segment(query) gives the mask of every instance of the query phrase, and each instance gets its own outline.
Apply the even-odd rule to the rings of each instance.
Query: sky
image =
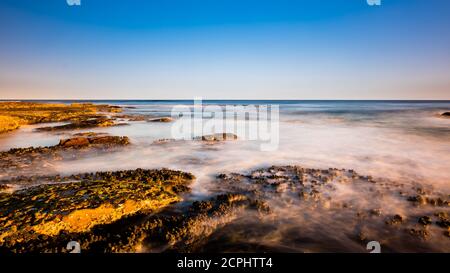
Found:
[[[369,6],[365,0],[145,0],[81,0],[81,6],[69,6],[65,0],[0,0],[0,99],[192,99],[198,97],[208,99],[450,99],[450,0],[381,0],[381,6]]]

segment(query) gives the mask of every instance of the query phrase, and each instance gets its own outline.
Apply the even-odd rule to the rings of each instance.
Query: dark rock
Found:
[[[190,209],[197,211],[207,211],[213,208],[213,203],[210,201],[195,201],[194,203],[193,201],[192,208]]]
[[[107,133],[95,132],[83,132],[81,133],[76,133],[72,135],[75,137],[94,137],[98,136],[107,135]]]
[[[436,198],[427,198],[426,202],[433,206],[449,206],[450,204],[450,202],[447,200],[445,200],[440,197]]]
[[[252,201],[250,204],[251,207],[256,209],[258,212],[263,213],[269,213],[271,212],[271,208],[270,207],[266,201],[260,200],[257,199],[257,200]]]
[[[153,141],[152,145],[153,144],[157,145],[160,144],[176,143],[179,143],[183,141],[184,140],[168,139],[160,139]]]
[[[428,203],[427,202],[426,198],[422,195],[418,195],[414,196],[408,197],[407,201],[414,202],[420,205],[424,205]]]
[[[90,144],[93,145],[128,145],[130,142],[128,137],[124,136],[125,137],[113,136],[102,136],[98,137],[88,138]]]
[[[439,212],[434,215],[437,216],[439,220],[435,223],[439,226],[443,228],[450,228],[450,219],[447,213],[445,212]]]
[[[430,235],[430,232],[428,230],[424,229],[418,229],[412,228],[408,230],[408,233],[413,236],[424,240],[427,240]]]
[[[380,209],[372,209],[371,211],[370,209],[370,214],[376,216],[381,216],[382,214],[382,210]]]
[[[115,118],[120,119],[126,119],[128,121],[144,121],[148,118],[146,116],[142,115],[118,115],[114,116]]]
[[[114,126],[115,124],[114,120],[109,118],[107,118],[101,117],[103,118],[88,119],[74,122],[64,125],[55,126],[49,127],[43,127],[35,129],[37,131],[55,131],[66,130],[85,129],[101,127],[105,127]]]
[[[404,219],[401,215],[397,214],[395,215],[386,221],[386,224],[391,225],[397,225],[403,223]]]
[[[59,144],[57,145],[59,146],[67,148],[69,147],[73,147],[77,148],[87,146],[89,145],[89,139],[84,137],[76,137],[74,138],[61,140]]]
[[[206,135],[195,138],[196,139],[204,141],[211,141],[209,142],[228,140],[235,140],[238,138],[237,135],[229,133],[216,133],[218,134]]]
[[[160,170],[149,170],[138,169],[123,171],[89,173],[74,175],[62,179],[72,180],[76,177],[80,177],[80,181],[67,183],[42,185],[18,191],[0,199],[0,248],[12,249],[17,245],[16,250],[29,251],[34,247],[38,248],[38,241],[45,245],[54,242],[60,245],[67,243],[64,234],[77,234],[88,233],[95,227],[101,225],[108,225],[122,218],[144,211],[153,212],[181,200],[179,196],[180,192],[173,192],[171,185],[183,185],[179,189],[186,191],[194,176],[183,172],[164,169]],[[28,247],[22,249],[23,244]]]
[[[112,152],[118,150],[117,148],[130,144],[128,137],[112,136],[97,136],[95,137],[75,137],[73,138],[60,140],[59,144],[54,146],[44,147],[14,148],[4,152],[0,152],[0,172],[7,173],[9,172],[14,175],[19,170],[29,170],[36,174],[36,170],[41,170],[45,173],[48,173],[48,167],[42,168],[48,162],[60,160],[65,158],[69,159],[75,157],[80,158],[80,157],[94,153]]]
[[[227,177],[227,175],[222,173],[223,174],[218,174],[216,177],[219,179],[226,179]]]
[[[432,222],[432,221],[431,217],[427,216],[422,216],[424,217],[420,217],[418,221],[421,224],[425,226],[431,224]]]
[[[163,122],[165,123],[174,121],[173,120],[173,118],[169,117],[162,117],[158,118],[154,118],[147,121],[150,122]]]

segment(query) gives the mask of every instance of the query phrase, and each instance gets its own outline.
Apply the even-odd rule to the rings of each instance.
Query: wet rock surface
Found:
[[[88,103],[59,104],[38,103],[28,102],[0,102],[0,133],[13,130],[18,128],[22,125],[55,122],[63,122],[67,121],[77,123],[81,123],[84,121],[91,119],[99,119],[103,118],[108,114],[114,114],[122,111],[120,107],[107,105],[96,105]]]
[[[211,144],[217,143],[225,141],[236,140],[238,139],[237,135],[229,133],[218,133],[216,134],[206,135],[195,137],[191,139],[193,141],[200,141]],[[182,143],[190,140],[188,140],[178,139],[159,139],[155,141],[154,140],[153,144],[161,144],[178,143]]]
[[[108,127],[117,125],[119,125],[115,123],[114,119],[108,118],[97,118],[93,119],[89,119],[77,121],[68,124],[55,126],[37,128],[36,131],[56,131],[69,130],[84,129],[88,129],[100,127]]]
[[[148,117],[144,115],[130,114],[121,114],[119,115],[118,115],[113,116],[117,119],[122,119],[126,121],[143,121],[147,120]]]
[[[0,114],[0,133],[3,133],[15,130],[19,128],[20,126],[20,124],[18,120],[12,117],[6,116],[1,116]]]
[[[84,132],[80,133],[76,133],[72,135],[75,137],[94,137],[107,135],[107,133],[97,132]]]
[[[161,209],[173,203],[181,200],[180,193],[188,191],[189,185],[195,177],[188,173],[163,169],[164,170],[149,170],[137,169],[126,171],[87,173],[63,177],[53,177],[58,183],[42,185],[18,191],[11,194],[1,194],[0,202],[0,250],[4,251],[25,252],[36,250],[41,251],[52,251],[54,246],[59,249],[65,242],[60,240],[69,234],[91,234],[92,229],[100,225],[105,225],[115,222],[123,217],[133,215],[143,211],[150,213]]]
[[[379,241],[385,252],[450,252],[448,233],[449,194],[419,187],[413,183],[407,184],[361,175],[352,170],[331,168],[327,169],[314,169],[297,166],[274,166],[243,173],[234,173],[218,174],[216,190],[231,189],[236,192],[244,193],[254,199],[265,201],[271,212],[271,216],[255,221],[250,218],[232,224],[226,229],[217,232],[211,242],[223,242],[234,251],[257,251],[262,249],[266,251],[321,252],[365,251],[365,244],[372,240]],[[233,229],[245,228],[245,234],[258,233],[263,226],[269,229],[249,242],[244,236],[229,236]],[[211,243],[204,246],[203,251],[211,251],[215,246]],[[269,242],[274,241],[274,245],[258,242]],[[410,198],[419,194],[422,198]],[[285,243],[283,238],[290,238]],[[283,226],[278,225],[282,222]]]
[[[161,117],[157,118],[153,118],[148,120],[148,122],[161,122],[165,123],[169,122],[173,122],[173,118],[169,117]]]
[[[218,134],[204,135],[200,137],[194,139],[196,140],[209,141],[211,142],[218,141],[230,140],[234,140],[238,139],[237,135],[229,133],[216,133]]]
[[[66,139],[61,140],[58,146],[66,148],[71,147],[83,147],[100,145],[104,147],[111,146],[117,146],[126,145],[130,144],[128,137],[110,136],[96,136],[92,137],[78,137]]]
[[[39,173],[38,170],[41,169],[44,173],[50,171],[51,165],[55,162],[62,160],[67,160],[80,158],[84,156],[90,156],[107,152],[112,152],[131,143],[127,137],[117,136],[102,136],[82,137],[80,136],[67,139],[60,140],[59,144],[54,146],[44,147],[14,148],[4,152],[0,152],[0,177],[13,176],[20,170],[22,175],[28,173]]]
[[[443,117],[450,117],[450,112],[445,112],[440,115]]]
[[[208,240],[209,235],[236,219],[243,210],[248,209],[254,210],[250,199],[244,195],[234,194],[223,194],[205,201],[197,201],[177,207],[171,206],[155,214],[147,210],[128,215],[110,224],[100,224],[93,227],[87,232],[61,232],[54,236],[42,235],[28,236],[29,240],[16,243],[6,240],[0,247],[0,252],[68,252],[65,248],[66,242],[74,240],[80,243],[83,252],[134,252],[138,251],[153,252],[194,252]]]
[[[368,241],[379,241],[383,252],[449,252],[449,210],[448,203],[417,202],[420,198],[412,200],[411,196],[421,195],[424,200],[446,200],[448,195],[413,184],[403,184],[359,174],[353,170],[339,169],[314,169],[297,166],[274,166],[241,173],[223,173],[217,175],[210,191],[212,196],[191,200],[187,185],[194,177],[190,174],[166,170],[158,171],[143,170],[74,175],[65,177],[55,176],[44,176],[32,178],[47,184],[8,194],[1,194],[0,209],[8,218],[0,218],[6,227],[23,225],[22,232],[11,233],[2,232],[4,240],[0,245],[0,252],[66,252],[66,243],[73,240],[80,243],[83,252],[256,252],[367,252],[366,245]],[[164,200],[163,210],[140,207],[138,202],[150,199]],[[25,184],[31,177],[18,177],[0,183]],[[105,222],[96,212],[109,213],[116,216]],[[72,225],[58,225],[53,221],[69,221]],[[79,217],[89,220],[94,225],[86,225]],[[181,203],[180,193],[186,193]]]

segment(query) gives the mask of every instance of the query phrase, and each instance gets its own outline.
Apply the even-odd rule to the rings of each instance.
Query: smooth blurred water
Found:
[[[208,198],[217,188],[216,174],[230,172],[247,173],[253,169],[275,165],[298,165],[311,168],[339,168],[352,169],[363,175],[371,175],[387,184],[379,184],[375,191],[369,186],[359,188],[344,184],[335,185],[336,191],[329,194],[334,202],[347,201],[364,210],[379,209],[386,215],[400,214],[412,218],[432,212],[413,207],[403,197],[399,196],[395,185],[406,185],[407,189],[414,189],[410,185],[420,185],[446,195],[450,192],[450,118],[441,118],[440,113],[450,110],[450,101],[203,101],[203,105],[250,104],[276,104],[280,106],[279,145],[277,150],[269,152],[261,151],[260,142],[246,140],[244,135],[238,135],[238,140],[209,144],[197,141],[185,141],[154,144],[154,140],[171,138],[172,123],[165,123],[141,121],[129,122],[129,126],[122,126],[63,132],[34,132],[34,128],[47,125],[26,126],[17,131],[0,136],[0,150],[6,150],[10,148],[57,144],[60,138],[70,137],[73,133],[91,131],[130,137],[132,145],[115,153],[97,154],[73,159],[53,162],[44,170],[34,170],[38,172],[66,174],[95,171],[143,168],[169,168],[193,173],[197,178],[192,186],[192,194],[189,198]],[[278,204],[278,195],[268,201],[276,215],[261,218],[246,214],[215,234],[217,240],[226,240],[225,248],[219,251],[236,250],[236,246],[266,245],[278,251],[365,251],[365,245],[353,239],[360,223],[354,219],[356,211],[337,208],[316,208],[308,203],[298,203]],[[367,232],[377,239],[388,240],[392,251],[448,251],[448,243],[435,236],[429,241],[421,243],[421,247],[403,235],[386,236],[386,226],[382,217],[379,221],[367,223]],[[182,104],[192,107],[194,101],[93,101],[99,103],[124,106],[124,114],[141,114],[149,117],[170,116],[172,107]],[[383,197],[373,198],[373,192],[383,192]],[[218,244],[213,240],[210,246],[217,251]],[[227,115],[227,123],[233,118]],[[435,234],[443,234],[438,230]]]
[[[207,190],[208,181],[219,172],[235,171],[240,172],[258,167],[279,164],[299,164],[312,167],[334,167],[354,169],[360,172],[378,177],[407,180],[414,180],[450,188],[450,119],[438,117],[440,113],[450,110],[450,101],[224,101],[203,101],[203,105],[217,104],[222,105],[277,104],[280,108],[280,141],[278,149],[272,152],[262,152],[258,141],[247,141],[240,136],[240,140],[212,145],[191,142],[175,143],[163,145],[151,145],[156,139],[171,138],[171,123],[158,123],[142,121],[130,122],[130,126],[121,126],[78,131],[94,131],[130,137],[133,145],[122,152],[87,158],[82,158],[69,162],[56,162],[55,171],[64,173],[141,167],[146,168],[157,168],[166,167],[193,172],[198,178],[198,192]],[[45,145],[55,145],[61,138],[70,136],[71,131],[64,134],[33,132],[34,125],[0,137],[0,150],[6,150],[13,147],[23,147]],[[142,114],[150,116],[169,116],[174,105],[181,105],[193,106],[193,101],[133,101],[91,101],[95,103],[118,105],[124,107],[124,114]],[[74,101],[59,101],[66,104]]]

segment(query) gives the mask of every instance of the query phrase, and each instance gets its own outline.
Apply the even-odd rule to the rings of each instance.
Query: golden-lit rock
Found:
[[[134,214],[140,211],[156,211],[168,205],[181,200],[179,194],[188,190],[189,183],[196,177],[188,173],[164,169],[160,170],[149,170],[138,169],[124,171],[88,173],[62,178],[62,180],[74,181],[68,183],[46,184],[18,191],[11,194],[0,196],[0,245],[6,242],[21,242],[36,239],[39,235],[55,236],[62,232],[86,232],[96,225],[112,223],[125,216]]]
[[[69,105],[65,104],[39,103],[29,102],[0,102],[0,133],[17,129],[22,125],[44,123],[48,122],[77,121],[84,121],[92,118],[97,119],[103,117],[108,113],[114,113],[121,112],[121,108],[117,106],[101,105],[95,105],[90,103],[74,104]],[[104,125],[108,123],[103,123]]]

